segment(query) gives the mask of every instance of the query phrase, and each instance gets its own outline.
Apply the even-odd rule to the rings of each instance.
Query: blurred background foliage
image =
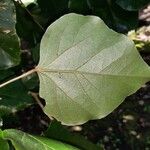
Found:
[[[39,53],[40,41],[48,26],[60,17],[67,13],[77,13],[85,15],[96,15],[103,19],[108,26],[117,32],[123,33],[129,36],[134,41],[136,46],[144,60],[150,65],[150,0],[0,0],[0,81],[1,83],[21,74],[30,69],[34,68],[38,62],[39,58]],[[40,102],[41,106],[45,105],[44,100],[40,99],[38,95],[39,85],[39,81],[37,75],[33,74],[21,80],[11,84],[5,88],[0,88],[0,125],[2,129],[15,128],[34,134],[41,134],[76,145],[82,145],[82,141],[86,146],[88,143],[84,143],[83,136],[81,139],[77,136],[83,135],[85,139],[88,139],[95,144],[100,145],[107,150],[131,150],[150,150],[150,144],[150,86],[149,82],[133,95],[129,97],[112,113],[105,118],[100,120],[91,121],[81,126],[69,127],[63,126],[56,122],[49,119],[42,111],[38,104]],[[77,135],[73,138],[75,133]],[[94,146],[89,144],[89,146]]]

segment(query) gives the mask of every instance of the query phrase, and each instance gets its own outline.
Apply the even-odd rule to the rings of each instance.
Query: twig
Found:
[[[34,99],[40,107],[43,111],[43,109],[44,107],[39,98],[37,93],[32,92],[30,91],[29,93]]]

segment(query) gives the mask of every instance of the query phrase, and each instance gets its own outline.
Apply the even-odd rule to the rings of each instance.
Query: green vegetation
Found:
[[[150,111],[150,107],[147,101],[149,98],[149,90],[150,72],[149,64],[150,64],[149,54],[150,46],[150,33],[149,26],[143,23],[141,29],[138,17],[139,10],[148,4],[149,0],[124,1],[120,0],[42,0],[1,0],[0,3],[0,129],[0,149],[7,150],[26,150],[30,149],[41,150],[70,150],[81,149],[85,150],[114,149],[148,150],[150,144],[150,140],[148,127],[150,123],[147,119]],[[141,90],[134,94],[141,86]],[[75,133],[78,129],[80,134]],[[144,60],[147,60],[147,65]]]

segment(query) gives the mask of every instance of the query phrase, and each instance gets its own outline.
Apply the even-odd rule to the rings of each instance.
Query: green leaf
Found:
[[[134,10],[138,10],[150,2],[149,0],[116,0],[116,3],[122,7],[122,8],[130,11]]]
[[[37,0],[37,4],[38,3],[40,8],[41,8],[42,13],[46,14],[45,15],[50,17],[51,18],[56,18],[54,17],[59,16],[64,12],[65,12],[68,6],[68,1],[70,0],[43,0],[45,1],[41,0]]]
[[[40,48],[40,44],[38,44],[33,48],[32,47],[31,52],[33,59],[33,60],[37,65],[39,61],[39,54]]]
[[[34,90],[39,88],[39,80],[37,74],[32,74],[22,79],[22,82],[26,88],[32,91],[34,91]],[[38,90],[37,91],[38,93]]]
[[[112,4],[111,2],[111,7],[112,15],[114,20],[114,24],[117,30],[118,31],[122,31],[126,32],[136,28],[138,27],[138,11],[128,11],[124,9],[119,6],[114,2]]]
[[[14,75],[14,72],[8,69],[6,70],[0,70],[0,81],[1,81],[7,78],[12,75]]]
[[[0,128],[0,150],[9,150],[9,145],[7,141],[1,138],[3,138],[3,132]]]
[[[1,0],[0,3],[0,44],[0,69],[4,69],[9,68],[16,65],[20,62],[20,54],[19,43],[18,38],[15,31],[15,20],[14,9],[13,4],[11,0]]]
[[[16,111],[21,109],[32,104],[33,104],[33,100],[31,96],[31,95],[28,94],[28,90],[24,87],[21,81],[17,81],[15,82],[10,84],[2,88],[0,88],[0,116],[3,116]]]
[[[0,138],[0,150],[9,150],[9,147],[8,142]]]
[[[89,12],[89,8],[87,0],[69,0],[69,5],[68,3],[69,11],[72,12],[76,13],[87,14]]]
[[[25,40],[28,44],[28,47],[33,47],[40,41],[42,36],[44,32],[44,30],[42,26],[41,25],[38,20],[36,20],[32,14],[24,5],[19,3],[18,1],[14,1],[15,6],[16,10],[16,21],[17,19],[16,25],[16,29],[17,33],[20,38],[21,39]]]
[[[92,9],[92,14],[96,16],[99,16],[108,26],[113,28],[115,26],[114,17],[113,19],[113,14],[110,9],[111,7],[111,6],[109,7],[108,1],[104,0],[99,0],[101,1],[97,0],[88,0],[90,5],[91,11]]]
[[[58,122],[57,121],[53,121],[50,125],[48,129],[47,130],[44,135],[49,138],[50,138],[62,141],[75,146],[78,147],[83,150],[102,150],[104,149],[100,147],[95,144],[94,144],[89,141],[85,139],[86,138],[82,136],[75,133],[72,133],[64,127]]]
[[[3,133],[3,139],[6,139],[11,141],[14,147],[18,150],[32,150],[30,149],[35,150],[79,150],[79,149],[61,142],[54,140],[43,137],[38,136],[34,136],[23,132],[18,130],[12,129],[7,129],[9,130],[4,130]]]
[[[100,0],[89,0],[89,3],[92,10],[92,14],[96,15],[94,16],[99,16],[108,26],[116,31],[121,32],[126,32],[137,27],[138,17],[138,12],[131,12],[123,9],[113,1]]]
[[[40,80],[40,96],[46,100],[46,104],[44,111],[48,116],[52,116],[59,120],[64,124],[70,125],[81,124],[93,119],[99,119],[104,117],[110,113],[129,95],[133,93],[138,89],[146,82],[150,80],[150,69],[142,59],[136,49],[132,41],[124,35],[115,32],[107,27],[101,19],[95,16],[85,16],[74,14],[69,14],[62,17],[51,25],[48,28],[41,42],[40,53],[40,60],[37,69]]]

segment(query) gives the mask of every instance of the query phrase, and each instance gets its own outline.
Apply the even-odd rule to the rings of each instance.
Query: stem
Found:
[[[25,77],[37,71],[36,69],[33,69],[21,75],[10,80],[1,84],[0,83],[0,88],[1,88],[15,81]]]
[[[34,98],[34,99],[40,107],[43,111],[43,109],[44,107],[39,98],[37,93],[31,92],[28,93]]]

